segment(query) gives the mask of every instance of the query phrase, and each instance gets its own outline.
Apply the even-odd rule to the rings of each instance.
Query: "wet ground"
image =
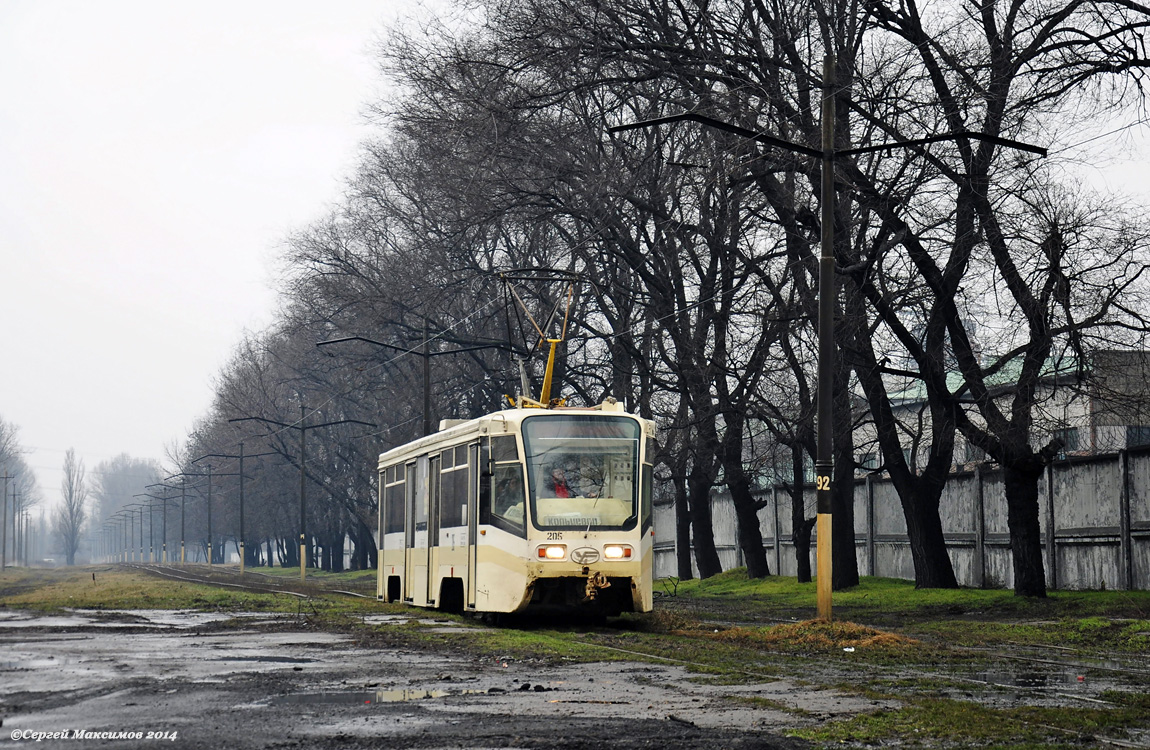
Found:
[[[803,743],[782,737],[784,729],[875,708],[875,701],[781,681],[729,686],[696,682],[682,665],[627,662],[560,665],[406,650],[366,648],[345,635],[315,630],[295,616],[158,611],[76,612],[47,616],[0,609],[0,735],[6,743],[34,742],[34,733],[80,732],[111,733],[92,739],[44,739],[36,747],[140,747],[158,744],[183,747],[276,748],[304,747],[487,748],[527,747],[550,748],[798,748]],[[401,628],[406,618],[385,615],[377,624]],[[140,733],[139,737],[115,739],[122,732]]]

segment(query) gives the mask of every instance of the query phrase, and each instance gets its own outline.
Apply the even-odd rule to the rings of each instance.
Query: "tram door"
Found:
[[[466,516],[467,520],[467,579],[466,602],[467,607],[474,608],[476,604],[476,587],[478,527],[478,489],[481,482],[489,481],[481,469],[479,460],[480,452],[478,443],[468,446],[468,458],[469,468],[468,472]]]
[[[428,568],[428,514],[429,462],[427,456],[421,456],[412,464],[408,464],[408,478],[407,487],[408,510],[407,541],[405,555],[405,599],[416,604],[426,604]]]
[[[377,506],[378,510],[377,523],[377,589],[376,593],[377,599],[383,600],[386,591],[385,578],[384,549],[384,541],[386,530],[386,514],[385,510],[386,486],[386,472],[381,470],[378,474],[378,481],[377,485],[378,499]]]
[[[425,561],[427,572],[427,580],[424,593],[426,602],[430,604],[434,602],[437,596],[435,589],[438,567],[438,552],[440,519],[441,457],[436,455],[428,461],[428,480],[427,549]]]

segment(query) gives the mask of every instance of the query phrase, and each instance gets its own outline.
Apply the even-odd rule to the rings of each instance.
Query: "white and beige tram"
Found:
[[[379,459],[379,544],[377,596],[384,600],[460,612],[507,613],[549,609],[582,611],[599,616],[629,611],[646,612],[652,609],[653,541],[651,496],[654,423],[626,412],[610,399],[593,408],[513,408],[472,420],[444,423],[440,431],[382,454]]]

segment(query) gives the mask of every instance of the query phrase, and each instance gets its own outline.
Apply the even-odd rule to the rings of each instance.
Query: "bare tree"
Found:
[[[64,466],[64,477],[62,483],[62,501],[56,512],[56,530],[66,558],[66,565],[74,565],[87,515],[86,503],[88,491],[83,461],[77,459],[73,448],[69,448],[65,455]]]
[[[137,459],[125,453],[100,463],[95,468],[90,490],[96,506],[93,510],[93,517],[100,521],[106,520],[124,506],[135,502],[133,495],[145,492],[147,485],[160,481],[160,467],[153,459]]]
[[[20,513],[38,500],[38,492],[35,482],[35,475],[26,464],[21,455],[23,451],[19,443],[17,426],[0,418],[0,472],[6,479],[0,481],[6,495],[0,499],[0,553],[5,564],[11,554],[13,560],[18,559],[17,538],[17,519]]]

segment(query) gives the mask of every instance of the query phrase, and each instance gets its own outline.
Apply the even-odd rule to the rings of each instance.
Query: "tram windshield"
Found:
[[[629,529],[636,524],[640,426],[634,419],[594,415],[541,415],[524,419],[522,428],[533,523],[538,529]]]

